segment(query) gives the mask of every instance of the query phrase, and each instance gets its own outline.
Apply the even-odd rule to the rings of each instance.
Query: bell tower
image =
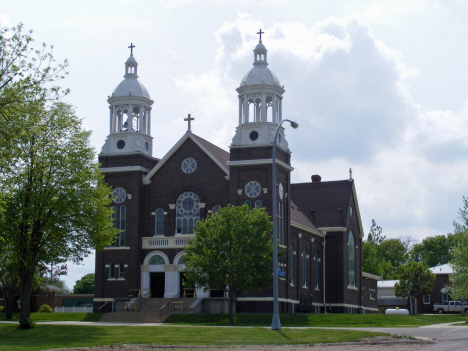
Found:
[[[110,132],[102,149],[100,154],[110,155],[114,155],[136,153],[142,153],[152,157],[151,117],[151,107],[153,103],[148,92],[141,82],[139,82],[137,73],[138,63],[133,55],[133,43],[128,47],[132,50],[130,56],[125,63],[125,70],[124,79],[115,89],[112,94],[108,99],[110,113],[109,117],[110,121]]]

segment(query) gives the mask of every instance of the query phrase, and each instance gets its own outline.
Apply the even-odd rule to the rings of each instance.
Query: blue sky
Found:
[[[122,79],[130,43],[135,44],[134,55],[139,63],[138,74],[154,101],[152,115],[153,156],[162,157],[187,129],[184,119],[189,112],[195,117],[192,129],[194,133],[228,150],[238,119],[236,88],[251,65],[260,27],[266,33],[261,37],[268,50],[269,67],[285,87],[283,116],[299,122],[299,130],[286,129],[292,156],[294,182],[308,182],[312,174],[320,174],[323,180],[347,179],[349,167],[353,169],[363,224],[366,234],[374,218],[388,237],[411,236],[421,240],[425,237],[450,232],[468,188],[468,114],[467,107],[468,85],[468,46],[466,42],[468,3],[459,1],[414,0],[410,1],[258,1],[194,0],[152,1],[148,0],[52,1],[2,1],[0,8],[0,26],[11,26],[23,22],[26,29],[32,29],[36,45],[45,42],[53,45],[56,61],[70,60],[69,75],[61,84],[72,90],[66,100],[74,105],[86,128],[93,130],[92,145],[100,152],[109,128],[107,98]],[[82,266],[69,265],[67,283],[70,289],[81,276],[94,270],[94,257],[89,257]]]

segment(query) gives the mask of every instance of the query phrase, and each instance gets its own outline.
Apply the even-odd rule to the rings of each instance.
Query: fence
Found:
[[[85,307],[55,307],[54,310],[55,313],[79,313],[77,312],[84,313],[92,313],[93,311],[93,307],[89,307],[83,306]]]

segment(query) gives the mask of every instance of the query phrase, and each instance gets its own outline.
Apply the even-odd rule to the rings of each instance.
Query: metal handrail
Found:
[[[166,306],[168,309],[174,299],[178,298],[180,296],[181,290],[173,296],[168,302],[161,307],[159,312],[160,318],[160,322],[162,322],[162,314],[163,310]]]

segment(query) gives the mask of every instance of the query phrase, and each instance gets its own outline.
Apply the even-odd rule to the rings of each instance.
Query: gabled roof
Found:
[[[340,180],[342,181],[314,182],[291,184],[291,199],[300,207],[302,211],[313,224],[318,228],[341,228],[346,226],[346,222],[350,200],[353,199],[361,237],[364,236],[360,215],[355,188],[353,180]]]
[[[445,264],[432,267],[429,268],[429,271],[430,269],[432,273],[437,274],[453,274],[453,270],[452,266],[448,263]]]
[[[297,205],[291,200],[290,201],[290,205],[291,209],[290,210],[291,226],[298,228],[296,229],[301,229],[308,232],[318,235],[323,237],[325,235],[319,231],[312,222],[308,219]]]
[[[202,151],[216,163],[227,176],[229,176],[229,171],[228,167],[226,163],[229,159],[229,153],[202,138],[195,135],[189,130],[184,135],[171,149],[143,179],[143,183],[147,184],[151,183],[151,179],[158,171],[183,144],[189,139],[193,141]]]

